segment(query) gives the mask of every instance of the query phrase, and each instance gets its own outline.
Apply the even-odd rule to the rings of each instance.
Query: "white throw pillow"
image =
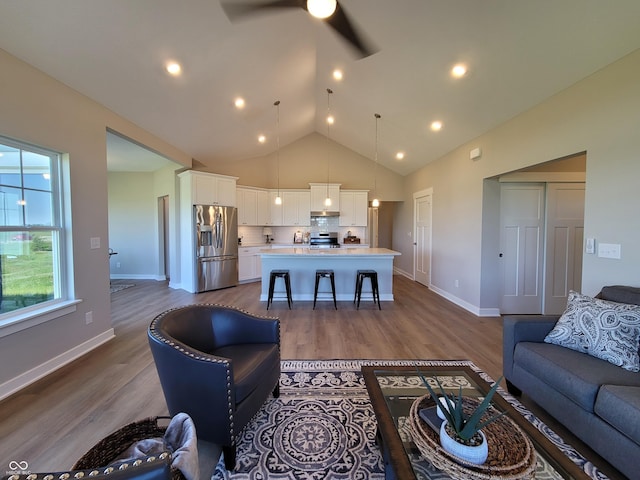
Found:
[[[592,298],[570,290],[566,309],[554,327],[544,340],[547,343],[555,344],[599,358],[633,372],[640,371],[639,345],[640,341],[640,306],[623,304]]]

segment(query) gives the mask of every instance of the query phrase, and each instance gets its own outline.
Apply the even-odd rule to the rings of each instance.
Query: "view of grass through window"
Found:
[[[0,313],[4,313],[54,299],[53,260],[51,234],[35,233],[14,233],[10,234],[5,232],[0,235],[2,246],[2,254],[0,258],[2,281],[0,285],[1,300]]]

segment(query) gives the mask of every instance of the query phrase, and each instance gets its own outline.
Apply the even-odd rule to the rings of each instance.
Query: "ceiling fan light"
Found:
[[[335,12],[337,4],[337,0],[307,0],[307,9],[311,15],[315,17],[320,19],[324,19],[329,17]]]

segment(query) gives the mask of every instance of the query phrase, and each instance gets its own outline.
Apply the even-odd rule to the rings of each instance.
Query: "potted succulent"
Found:
[[[440,444],[446,451],[459,458],[474,464],[483,464],[486,460],[488,453],[487,439],[481,429],[504,414],[504,412],[495,415],[485,420],[482,419],[502,378],[497,381],[474,411],[466,414],[463,409],[463,398],[461,386],[457,395],[452,394],[447,395],[439,380],[435,378],[442,395],[437,395],[423,376],[419,374],[430,395],[436,402],[444,418],[440,428]]]

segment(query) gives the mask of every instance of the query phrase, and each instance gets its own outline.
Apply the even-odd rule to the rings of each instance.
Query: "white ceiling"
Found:
[[[275,100],[280,100],[281,145],[285,145],[315,131],[326,135],[327,89],[332,87],[331,108],[336,120],[329,137],[367,157],[375,157],[375,113],[381,113],[378,161],[404,176],[640,47],[640,0],[343,0],[339,3],[381,51],[359,61],[330,28],[298,8],[231,24],[217,0],[0,0],[0,47],[88,96],[177,147],[204,165],[265,155],[275,150]],[[455,62],[466,62],[470,71],[465,78],[453,81],[448,72]],[[183,65],[183,75],[176,79],[164,73],[164,64],[172,58]],[[239,111],[232,105],[236,95],[246,98],[247,106]],[[437,118],[445,124],[441,132],[431,132],[428,125]],[[330,76],[336,66],[345,72],[341,83]],[[398,149],[407,152],[403,162],[393,158]],[[265,145],[256,141],[259,132],[268,135]]]

